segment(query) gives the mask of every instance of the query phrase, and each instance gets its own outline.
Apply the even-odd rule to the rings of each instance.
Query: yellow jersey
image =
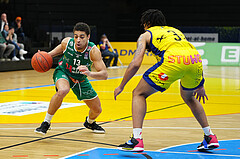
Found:
[[[195,48],[192,44],[187,41],[183,33],[179,30],[175,28],[167,26],[153,26],[155,27],[151,27],[145,31],[148,31],[151,35],[150,45],[149,47],[150,49],[157,59],[159,62],[161,59],[161,58],[166,51],[172,49],[182,49],[180,48],[189,49],[195,49]]]
[[[147,83],[157,90],[162,91],[162,92],[169,88],[172,83],[181,78],[181,85],[184,90],[194,90],[198,88],[203,85],[204,79],[202,75],[203,71],[202,66],[202,60],[200,55],[193,45],[187,41],[185,37],[181,31],[172,27],[164,26],[155,26],[146,30],[151,34],[150,45],[150,50],[152,51],[158,62],[150,68],[144,73],[143,77]]]

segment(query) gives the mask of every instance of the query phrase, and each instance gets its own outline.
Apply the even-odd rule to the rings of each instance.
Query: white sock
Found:
[[[48,114],[48,113],[47,111],[44,121],[47,121],[50,125],[50,123],[52,119],[53,115]]]
[[[206,136],[213,135],[214,135],[212,131],[211,130],[210,126],[202,128],[204,132],[204,133]]]
[[[96,120],[94,120],[90,119],[88,115],[87,120],[87,122],[91,124]]]
[[[133,128],[133,136],[134,138],[138,138],[142,139],[142,128]]]

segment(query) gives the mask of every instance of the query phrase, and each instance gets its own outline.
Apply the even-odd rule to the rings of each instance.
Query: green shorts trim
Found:
[[[56,68],[53,75],[53,79],[56,86],[56,82],[60,79],[64,79],[68,81],[70,86],[70,87],[76,96],[77,96],[78,100],[91,100],[97,97],[98,96],[94,89],[93,90],[92,86],[87,78],[81,81],[79,81],[75,79],[73,79],[65,73],[62,69],[58,68]]]

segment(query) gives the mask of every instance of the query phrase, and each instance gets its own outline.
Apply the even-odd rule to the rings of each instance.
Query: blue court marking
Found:
[[[0,93],[5,92],[13,91],[22,90],[30,89],[39,88],[45,87],[54,86],[54,84],[50,84],[48,85],[44,85],[29,87],[24,87],[20,88],[10,89],[0,90]],[[123,76],[118,76],[120,77],[111,77],[107,79],[116,79],[123,78]],[[96,79],[90,79],[92,80],[88,80],[91,81],[101,81]],[[136,76],[140,76],[143,74],[136,74],[138,75],[134,75]]]
[[[81,152],[62,158],[63,159],[126,159],[130,158],[145,159],[162,159],[160,158],[169,159],[186,159],[184,158],[193,159],[221,159],[240,158],[240,140],[236,139],[238,140],[227,140],[219,141],[220,145],[221,146],[217,149],[205,152],[200,152],[196,151],[196,147],[200,144],[199,143],[195,143],[176,146],[171,147],[162,149],[158,151],[145,151],[141,153],[131,152],[120,151],[120,150],[109,148],[95,148]]]
[[[48,85],[44,85],[29,87],[25,87],[12,89],[0,90],[0,93],[5,92],[15,91],[20,90],[32,89],[36,88],[40,88],[45,87],[54,86],[54,84],[50,84]]]

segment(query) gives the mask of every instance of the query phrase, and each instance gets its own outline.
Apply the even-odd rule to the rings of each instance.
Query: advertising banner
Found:
[[[199,53],[202,57],[203,61],[203,65],[214,66],[240,66],[240,44],[238,43],[215,43],[193,42],[191,43],[195,46]],[[119,55],[119,57],[124,65],[128,65],[130,63],[134,56],[136,49],[137,43],[135,42],[111,42],[112,45],[114,49]],[[156,63],[156,59],[154,57],[151,53],[146,51],[142,64],[149,64],[151,65]]]
[[[134,56],[137,46],[137,42],[111,42],[112,45],[114,49],[118,54],[120,59],[124,65],[128,65],[132,60]],[[152,53],[146,51],[145,54],[142,64],[147,64],[151,65],[156,63],[157,61],[153,55],[152,54]]]
[[[212,66],[240,66],[240,44],[238,43],[192,43],[196,48],[202,57],[204,66],[205,65]]]
[[[218,41],[218,33],[184,33],[185,36],[188,41],[193,42],[213,42],[217,43]]]

